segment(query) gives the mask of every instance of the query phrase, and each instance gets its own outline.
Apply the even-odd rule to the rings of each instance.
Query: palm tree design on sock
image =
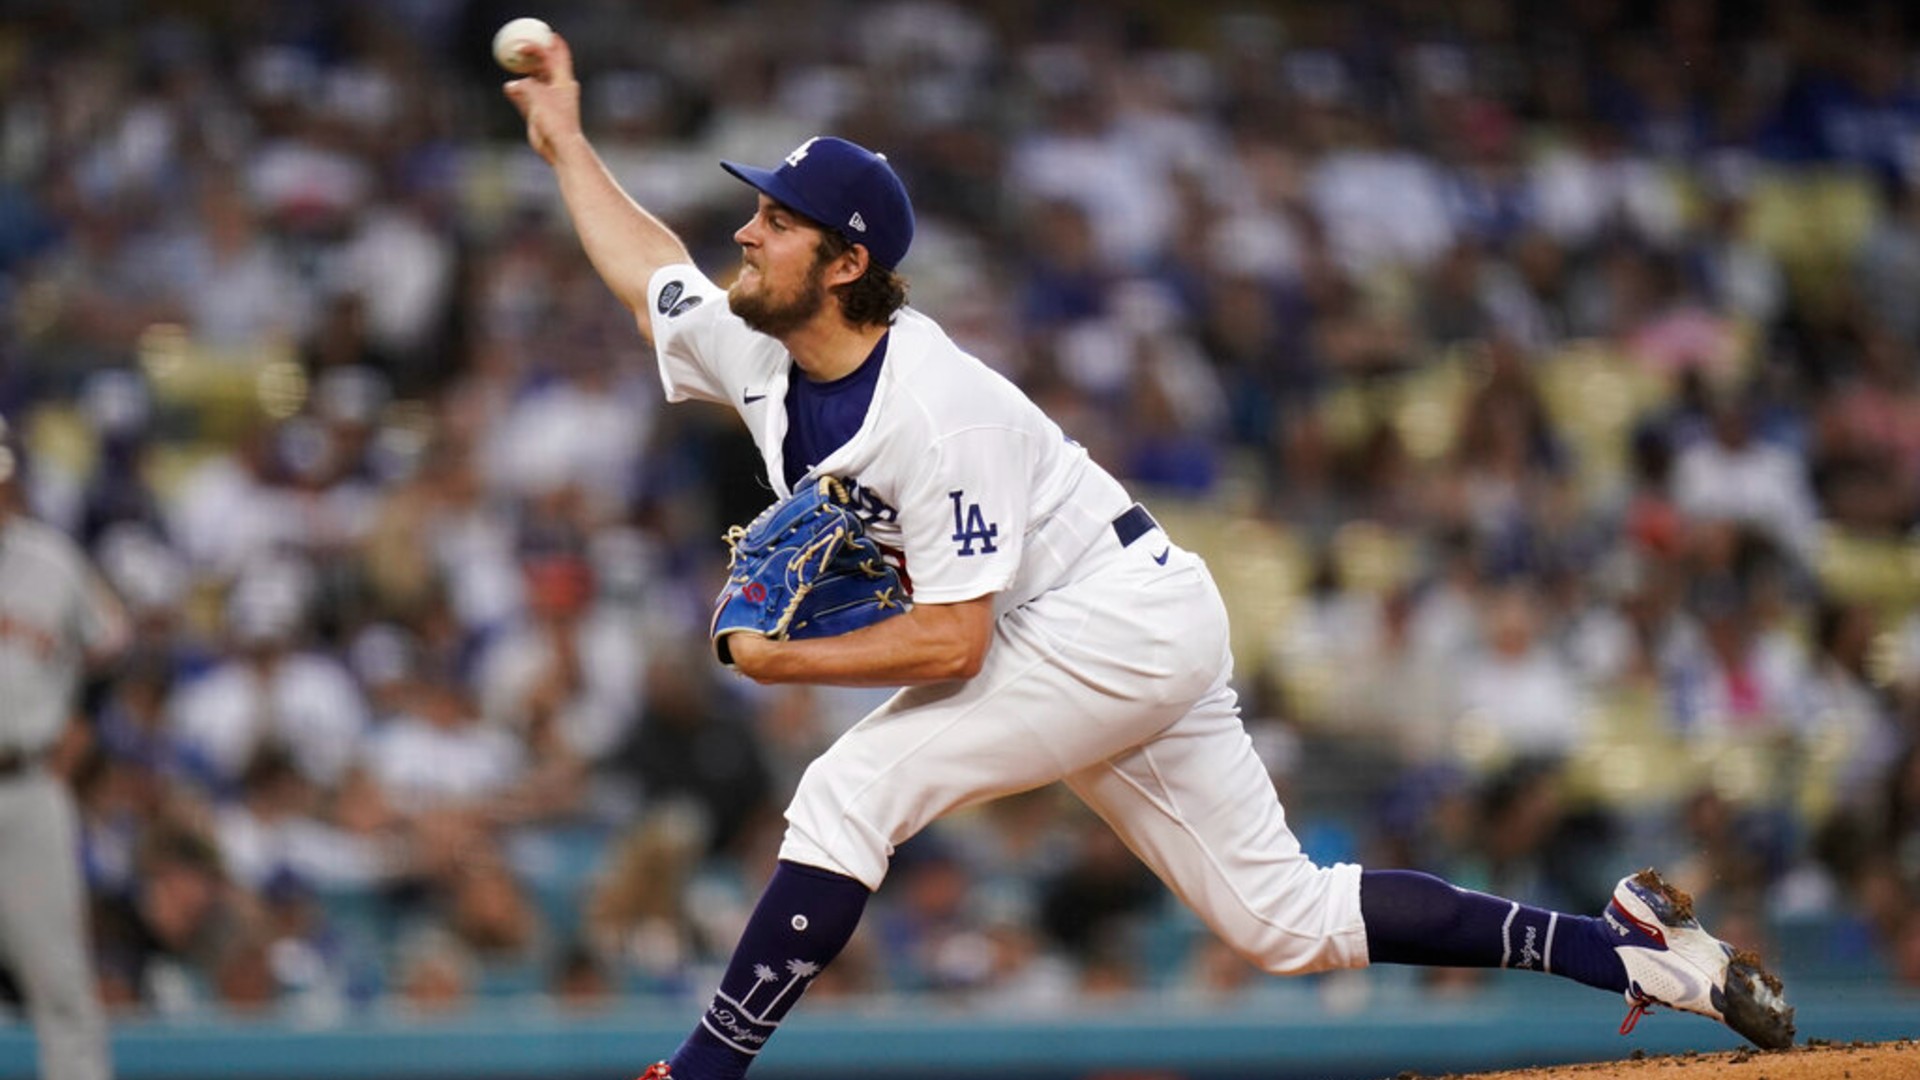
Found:
[[[771,967],[765,964],[756,964],[753,968],[753,974],[756,981],[754,986],[744,995],[739,1003],[739,1008],[750,1016],[754,1015],[750,1008],[750,1004],[758,990],[763,986],[777,981],[778,976]]]
[[[818,974],[821,969],[820,964],[798,959],[788,960],[785,966],[791,977],[762,1012],[763,1017],[771,1013],[787,994],[791,990],[803,980]],[[756,968],[757,978],[759,973]]]

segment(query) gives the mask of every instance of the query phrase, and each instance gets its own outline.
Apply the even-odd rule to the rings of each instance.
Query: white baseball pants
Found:
[[[1157,529],[1125,547],[1107,535],[1081,564],[1076,579],[999,618],[983,670],[974,679],[905,689],[849,730],[808,768],[789,807],[781,858],[842,873],[878,889],[894,848],[945,812],[1061,780],[1100,815],[1142,860],[1230,946],[1260,968],[1277,974],[1365,966],[1367,951],[1359,904],[1359,866],[1317,867],[1304,855],[1237,713],[1226,610],[1201,558],[1169,545]]]

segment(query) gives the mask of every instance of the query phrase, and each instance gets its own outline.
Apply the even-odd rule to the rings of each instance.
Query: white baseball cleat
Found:
[[[1781,981],[1763,969],[1757,954],[1739,950],[1707,933],[1694,916],[1691,896],[1663,881],[1654,870],[1648,869],[1621,879],[1603,916],[1616,938],[1616,951],[1625,966],[1629,984],[1625,994],[1630,1010],[1620,1030],[1626,1035],[1649,1009],[1658,1006],[1693,1012],[1721,1022],[1764,1049],[1784,1049],[1794,1044],[1794,1009],[1785,1002]]]

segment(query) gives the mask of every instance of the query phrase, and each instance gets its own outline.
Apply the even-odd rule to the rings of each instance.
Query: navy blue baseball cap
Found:
[[[873,261],[892,271],[909,251],[915,229],[914,213],[905,187],[884,156],[841,138],[817,135],[792,151],[777,168],[770,170],[723,160],[722,168],[780,203],[835,232],[849,242],[866,247]]]

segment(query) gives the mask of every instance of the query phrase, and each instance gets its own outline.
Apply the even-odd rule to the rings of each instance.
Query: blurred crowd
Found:
[[[705,993],[772,861],[785,794],[810,757],[878,700],[872,693],[752,687],[711,662],[704,632],[725,530],[771,500],[731,413],[663,403],[647,349],[586,262],[492,68],[487,39],[508,16],[542,14],[573,42],[590,132],[615,174],[724,280],[749,201],[716,160],[768,161],[829,130],[888,153],[917,199],[912,301],[1026,390],[1212,562],[1233,595],[1248,725],[1314,854],[1431,871],[1541,903],[1596,910],[1618,875],[1657,860],[1739,941],[1774,946],[1791,919],[1825,927],[1806,963],[1920,982],[1920,350],[1920,15],[1896,2],[1834,9],[1805,0],[1208,2],[360,2],[13,0],[0,19],[0,413],[20,437],[32,510],[78,537],[136,619],[136,645],[94,695],[73,760],[103,990],[117,1009],[174,1015],[226,1010],[338,1018],[373,1003],[443,1011],[491,994],[547,992],[565,1004]],[[817,989],[1056,1007],[1145,988],[1211,1001],[1259,994],[1257,979],[1190,924],[1110,833],[1057,791],[1037,791],[947,821],[906,845],[852,950]]]

